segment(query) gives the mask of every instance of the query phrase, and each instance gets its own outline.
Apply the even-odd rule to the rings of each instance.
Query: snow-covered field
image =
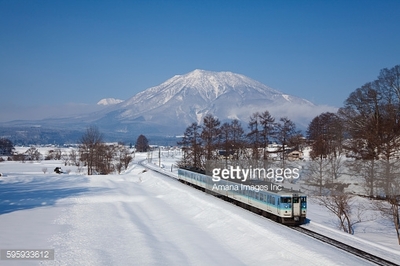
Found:
[[[55,261],[18,261],[0,260],[0,265],[278,265],[369,265],[369,263],[290,229],[154,172],[146,170],[136,163],[144,158],[147,154],[137,154],[135,160],[128,169],[119,175],[87,176],[71,166],[65,167],[61,161],[21,162],[0,162],[0,171],[4,176],[0,177],[0,249],[55,249]],[[357,225],[355,236],[347,235],[337,230],[335,219],[322,207],[309,200],[308,213],[311,223],[306,226],[368,250],[396,262],[400,262],[400,251],[391,222],[378,219]],[[164,156],[160,161],[169,173],[176,158]],[[53,169],[59,165],[65,170],[71,170],[69,174],[54,174]],[[48,173],[43,173],[43,167],[48,167]]]

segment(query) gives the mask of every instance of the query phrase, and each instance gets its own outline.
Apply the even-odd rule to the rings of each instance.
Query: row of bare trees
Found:
[[[274,153],[279,154],[283,167],[286,161],[286,157],[285,153],[288,147],[293,147],[298,148],[303,141],[303,137],[297,129],[295,123],[286,117],[281,118],[279,122],[275,122],[275,118],[267,111],[261,113],[256,112],[251,115],[248,125],[249,131],[246,133],[238,119],[227,122],[221,124],[220,120],[211,114],[207,114],[204,118],[201,126],[196,123],[192,123],[185,131],[182,140],[178,144],[182,146],[183,150],[183,156],[178,165],[181,167],[191,167],[204,170],[206,162],[211,160],[216,161],[229,158],[233,160],[245,159],[262,160],[266,161],[271,159],[271,152],[266,147],[273,141],[279,143],[278,149]]]
[[[80,161],[87,167],[87,174],[90,175],[97,173],[98,174],[109,174],[115,171],[119,173],[123,170],[127,168],[129,164],[133,159],[131,152],[124,145],[120,144],[115,145],[115,144],[108,145],[103,142],[103,136],[96,126],[88,127],[79,142],[79,147],[78,149]]]
[[[29,161],[39,161],[43,159],[48,160],[62,160],[65,166],[70,165],[76,165],[80,172],[83,167],[87,167],[87,175],[98,174],[109,174],[115,171],[119,173],[123,170],[127,168],[129,164],[133,159],[134,154],[121,143],[115,144],[107,144],[103,142],[103,137],[97,127],[92,126],[88,128],[79,141],[78,151],[73,149],[68,153],[59,149],[48,150],[47,155],[43,156],[36,147],[31,147],[23,153],[14,153],[9,159],[22,162]],[[142,135],[145,141],[143,145],[143,149],[148,149],[147,139]]]

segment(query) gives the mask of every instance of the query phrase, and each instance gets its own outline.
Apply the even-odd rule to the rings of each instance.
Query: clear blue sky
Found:
[[[278,90],[308,99],[315,103],[340,107],[351,92],[365,83],[374,80],[382,68],[390,68],[400,63],[400,0],[327,1],[241,1],[237,0],[185,1],[114,1],[0,0],[0,106],[30,106],[57,103],[95,103],[102,98],[111,97],[125,100],[148,88],[159,84],[177,74],[184,74],[195,69],[202,69],[214,71],[230,71],[248,76]]]

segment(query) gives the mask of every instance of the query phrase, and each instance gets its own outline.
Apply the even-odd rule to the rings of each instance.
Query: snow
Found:
[[[148,89],[137,94],[123,103],[122,107],[127,109],[135,107],[139,113],[161,107],[164,105],[168,105],[170,101],[174,109],[177,101],[183,97],[187,105],[203,103],[199,110],[207,109],[211,103],[217,101],[220,96],[231,94],[237,94],[242,102],[248,99],[252,99],[263,100],[268,102],[272,99],[280,99],[282,93],[267,86],[246,76],[230,72],[214,72],[197,69],[184,75],[177,75],[157,86]],[[308,104],[309,102],[303,99],[292,96],[289,96],[299,104]],[[231,105],[231,102],[227,102],[227,97],[223,100],[226,105]],[[278,105],[282,103],[281,101],[276,103]],[[240,100],[236,99],[234,102]]]
[[[107,106],[109,105],[113,105],[123,102],[123,100],[112,98],[106,98],[101,100],[96,104],[99,105],[103,105]]]
[[[286,94],[282,94],[282,96],[286,101],[291,102],[290,97],[290,96]]]
[[[119,175],[95,176],[86,176],[73,167],[64,167],[60,161],[43,161],[38,163],[0,162],[0,170],[5,176],[0,177],[0,249],[23,248],[55,249],[55,261],[48,262],[28,261],[0,261],[2,265],[277,265],[369,265],[367,262],[257,215],[152,171],[145,171],[137,162],[145,158],[146,154],[138,154],[129,169]],[[399,247],[384,246],[379,243],[344,234],[332,228],[329,215],[310,201],[309,208],[310,228],[350,241],[356,246],[370,247],[380,255],[399,261],[400,256]],[[175,175],[173,164],[178,154],[171,152],[168,157],[165,152],[162,161],[163,169],[171,175]],[[56,174],[51,171],[57,166],[71,170],[70,174]],[[42,171],[43,167],[49,168],[45,175]]]

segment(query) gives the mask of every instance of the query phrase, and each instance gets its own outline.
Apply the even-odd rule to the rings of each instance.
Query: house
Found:
[[[291,151],[287,156],[288,160],[293,161],[302,160],[304,159],[304,155],[303,152],[295,150],[293,151]]]

